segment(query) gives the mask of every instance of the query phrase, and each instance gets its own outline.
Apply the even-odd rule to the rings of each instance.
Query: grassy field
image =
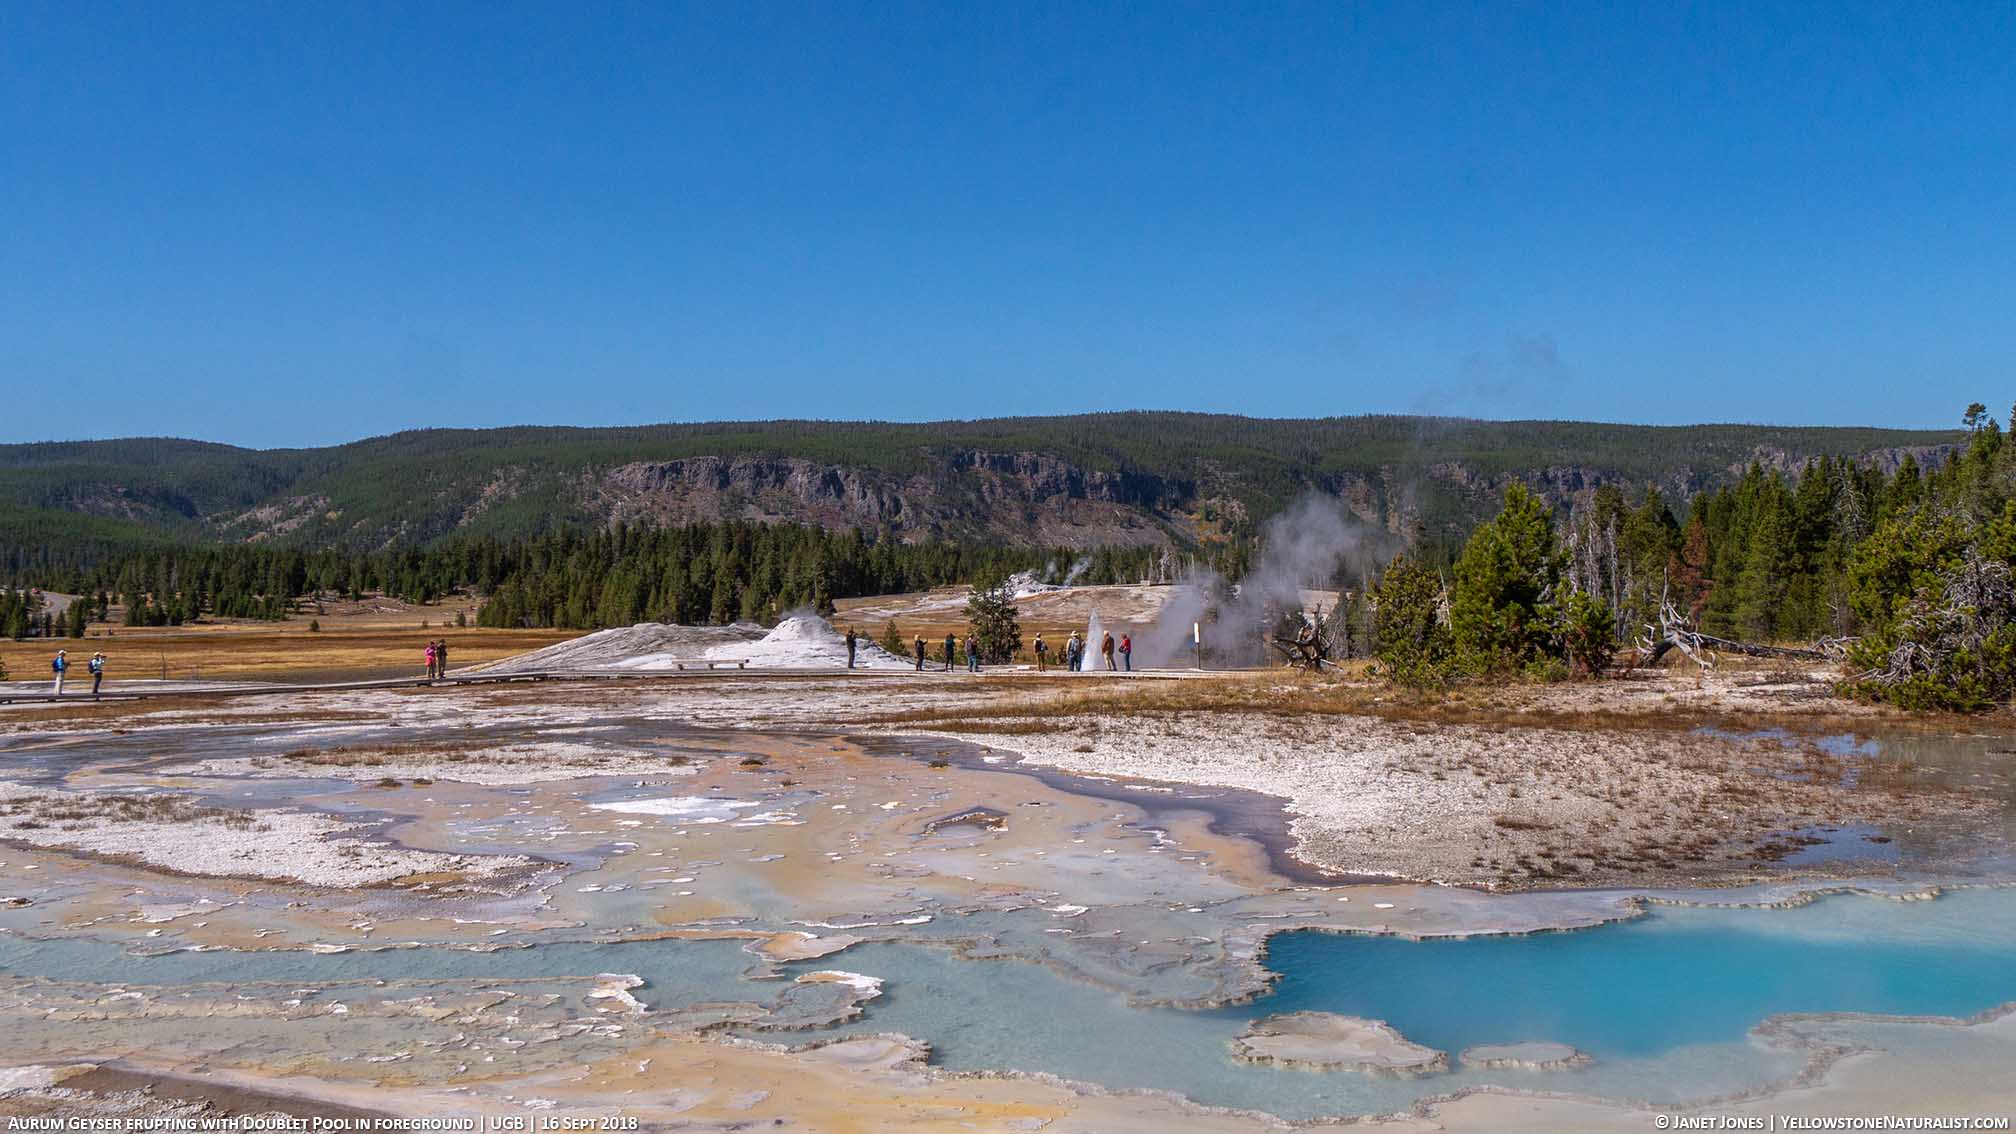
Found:
[[[334,680],[424,673],[424,647],[432,639],[448,642],[452,669],[492,661],[579,636],[579,631],[455,628],[457,613],[473,618],[475,604],[466,598],[418,607],[385,599],[367,599],[359,603],[329,604],[320,615],[299,615],[284,622],[222,620],[181,627],[140,628],[94,623],[84,639],[0,641],[0,659],[9,680],[38,680],[50,677],[50,659],[58,648],[70,651],[72,683],[89,683],[83,664],[93,652],[103,651],[108,658],[107,679],[251,679]]]
[[[1024,645],[1039,633],[1059,648],[1073,630],[1083,632],[1095,611],[1108,630],[1138,634],[1153,624],[1165,601],[1175,593],[1175,587],[1117,585],[1080,587],[1037,594],[1015,600]],[[868,638],[877,638],[892,621],[905,641],[920,633],[933,644],[947,632],[963,635],[970,629],[965,610],[972,589],[963,585],[938,588],[930,591],[837,600],[832,623],[841,630],[850,625]]]

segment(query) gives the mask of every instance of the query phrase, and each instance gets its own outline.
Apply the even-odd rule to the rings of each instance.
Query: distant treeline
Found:
[[[381,593],[420,604],[460,591],[489,597],[478,619],[485,626],[594,628],[648,621],[692,623],[768,620],[803,605],[829,612],[838,598],[916,590],[1024,571],[1087,583],[1133,582],[1175,569],[1172,558],[1160,548],[1031,549],[938,540],[910,543],[789,523],[706,522],[663,528],[619,527],[587,533],[568,531],[521,539],[464,538],[433,546],[362,553],[245,546],[199,545],[107,555],[89,564],[14,571],[10,584],[88,596],[79,610],[101,618],[112,603],[123,603],[126,625],[179,624],[203,616],[280,619],[306,602]],[[0,629],[16,636],[43,628],[21,597],[0,608]]]
[[[509,569],[480,571],[470,583],[491,595],[478,620],[484,626],[551,626],[588,628],[658,621],[693,624],[772,620],[793,608],[808,607],[830,614],[837,598],[913,591],[1027,571],[1060,578],[1076,571],[1080,582],[1136,582],[1160,568],[1164,553],[1158,548],[1103,548],[1089,553],[935,541],[908,543],[794,524],[702,523],[658,529],[620,528],[584,536],[564,534],[511,543]]]

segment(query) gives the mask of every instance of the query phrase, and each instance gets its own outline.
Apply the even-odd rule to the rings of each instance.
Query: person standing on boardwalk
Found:
[[[943,655],[944,671],[948,672],[952,671],[956,647],[956,638],[954,634],[948,632],[943,642]]]
[[[857,636],[855,631],[851,626],[846,630],[845,641],[847,656],[847,669],[855,668],[857,645]]]
[[[435,643],[431,640],[426,643],[424,652],[427,680],[431,682],[436,677],[436,652]]]
[[[979,655],[978,648],[973,637],[969,634],[965,639],[965,653],[968,671],[976,674],[980,672]]]
[[[1067,643],[1066,650],[1066,659],[1067,671],[1076,672],[1080,670],[1082,663],[1084,647],[1077,630],[1073,630]]]
[[[436,641],[436,665],[437,675],[441,678],[445,678],[448,671],[448,646],[445,639]]]
[[[1119,650],[1125,671],[1131,672],[1131,634],[1123,634],[1119,646]]]
[[[1039,672],[1045,671],[1047,658],[1047,647],[1040,632],[1034,637],[1033,648],[1037,663]]]
[[[99,698],[105,663],[105,655],[101,652],[96,652],[86,665],[91,678],[91,690],[94,700]]]
[[[1115,641],[1109,630],[1103,634],[1100,649],[1107,670],[1111,671],[1116,669],[1114,654],[1115,648]]]
[[[927,649],[923,636],[917,635],[914,642],[914,651],[916,671],[920,672],[924,671]]]
[[[59,649],[52,661],[53,683],[53,694],[59,697],[63,695],[64,684],[68,666],[66,650]]]

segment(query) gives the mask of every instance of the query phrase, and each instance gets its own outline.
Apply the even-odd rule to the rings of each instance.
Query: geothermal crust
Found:
[[[1205,677],[1194,711],[1170,712],[1151,693],[1180,684],[1096,677],[992,683],[956,674],[864,680],[723,675],[686,681],[306,694],[202,705],[144,704],[62,718],[0,713],[0,754],[17,780],[0,799],[0,891],[30,904],[0,912],[23,937],[97,936],[150,949],[369,951],[421,944],[484,951],[646,938],[724,938],[742,972],[697,1004],[673,1002],[674,976],[600,960],[567,977],[222,983],[199,989],[13,977],[0,982],[0,1060],[47,1066],[110,1060],[180,1069],[404,1112],[635,1113],[666,1126],[831,1128],[884,1118],[934,1129],[1250,1130],[1267,1119],[1029,1076],[964,1076],[920,1069],[921,1042],[810,1031],[927,994],[866,955],[884,941],[948,949],[976,967],[1013,957],[1149,1006],[1226,1004],[1264,992],[1267,935],[1300,927],[1414,935],[1532,931],[1630,916],[1623,895],[1562,888],[1614,876],[1643,884],[1748,871],[1748,858],[1685,859],[1684,825],[1726,809],[1725,843],[1787,817],[1892,814],[1969,802],[1838,783],[1837,768],[1796,747],[1665,730],[1422,723],[1362,713],[1269,713],[1215,706]],[[1450,1060],[1377,1021],[1304,1012],[1258,1021],[1236,1040],[1229,1059],[1395,1078],[1448,1069]],[[1292,884],[1236,813],[1198,784],[1263,790],[1296,810],[1294,853],[1356,873],[1469,868],[1493,883],[1547,885],[1512,899],[1449,886]],[[1518,1044],[1469,1049],[1466,1067],[1575,1067],[1572,1048]],[[526,864],[535,853],[544,869],[511,893],[483,894],[427,882]],[[1453,1103],[1480,1129],[1537,1100],[1478,1094]],[[1649,1127],[1649,1118],[1590,1101],[1591,1128]],[[1769,905],[1804,893],[1790,886],[1691,898]],[[1483,867],[1457,852],[1485,839]],[[194,799],[255,799],[208,809]]]
[[[1592,1061],[1588,1055],[1568,1045],[1548,1042],[1527,1042],[1523,1043],[1473,1046],[1464,1050],[1459,1057],[1463,1066],[1481,1069],[1512,1069],[1536,1071],[1566,1070],[1588,1065]]]
[[[1319,1071],[1352,1071],[1392,1075],[1428,1074],[1448,1070],[1447,1054],[1412,1042],[1384,1022],[1322,1012],[1299,1012],[1266,1017],[1250,1023],[1233,1042],[1235,1057],[1245,1062]]]
[[[153,796],[144,808],[120,808],[107,793],[43,792],[0,782],[0,837],[35,846],[135,859],[155,867],[183,874],[274,879],[335,888],[366,886],[419,875],[480,878],[523,869],[532,861],[524,856],[447,854],[406,848],[351,836],[358,824],[315,813],[275,809],[253,812],[201,807],[181,797]]]

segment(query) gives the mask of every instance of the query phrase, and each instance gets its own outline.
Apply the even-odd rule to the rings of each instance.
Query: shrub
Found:
[[[907,655],[909,650],[900,631],[893,620],[887,620],[884,625],[877,642],[882,649],[891,654],[900,657]]]
[[[1616,650],[1613,613],[1607,602],[1578,589],[1570,591],[1566,598],[1548,608],[1555,644],[1560,656],[1565,658],[1571,676],[1597,676],[1608,666]]]

